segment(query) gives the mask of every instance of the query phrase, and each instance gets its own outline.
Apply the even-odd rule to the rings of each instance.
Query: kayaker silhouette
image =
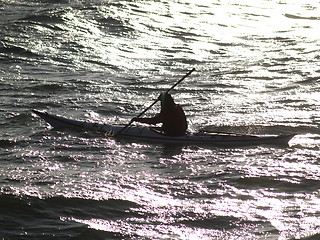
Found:
[[[142,123],[153,124],[162,123],[161,129],[163,133],[169,136],[181,136],[186,134],[187,126],[187,122],[185,114],[181,106],[175,103],[171,95],[165,92],[160,95],[158,99],[160,100],[161,104],[161,111],[152,118],[133,118],[132,121],[140,122]]]

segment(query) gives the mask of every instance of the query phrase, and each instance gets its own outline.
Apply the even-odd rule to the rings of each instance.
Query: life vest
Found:
[[[163,108],[160,112],[155,118],[157,118],[158,122],[160,122],[163,124],[162,127],[163,132],[167,135],[172,136],[180,136],[186,134],[187,126],[187,122],[185,114],[181,106],[179,105],[175,105],[174,107],[168,108]]]

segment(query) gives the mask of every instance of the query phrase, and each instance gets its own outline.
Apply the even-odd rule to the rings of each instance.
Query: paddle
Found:
[[[170,88],[168,90],[167,89],[165,93],[168,93],[173,89],[187,77],[194,71],[195,71],[195,68],[194,68],[191,70],[183,77]],[[146,112],[154,105],[159,101],[158,97],[153,103],[138,115],[137,118],[141,117],[142,115]],[[123,127],[120,131],[113,135],[115,136],[119,134],[120,134],[131,125],[134,121],[132,119],[128,124]]]

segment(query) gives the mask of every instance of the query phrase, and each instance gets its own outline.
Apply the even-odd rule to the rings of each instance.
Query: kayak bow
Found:
[[[287,145],[290,140],[295,136],[295,134],[283,135],[269,135],[265,136],[241,135],[230,133],[207,133],[203,132],[189,133],[185,135],[176,137],[166,136],[153,128],[142,126],[129,126],[122,130],[126,126],[104,124],[70,119],[63,117],[35,110],[32,111],[40,117],[54,128],[75,128],[105,133],[108,135],[114,135],[117,137],[128,139],[144,141],[166,143],[187,144],[197,144],[195,145],[203,144],[223,147],[244,146],[251,145],[253,146],[265,144],[274,145]]]

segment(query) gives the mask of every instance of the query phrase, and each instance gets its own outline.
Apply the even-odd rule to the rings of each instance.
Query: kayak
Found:
[[[224,147],[259,145],[267,144],[270,145],[287,145],[290,140],[295,136],[295,134],[281,135],[269,135],[265,136],[249,135],[244,135],[232,133],[218,133],[200,132],[188,133],[184,135],[175,137],[168,136],[155,129],[155,128],[143,126],[130,126],[121,131],[126,126],[122,125],[114,125],[90,122],[87,121],[75,120],[35,110],[32,111],[54,128],[74,128],[105,133],[108,136],[113,136],[132,140],[154,142],[165,143],[184,144],[188,145],[190,144],[194,145],[203,144]]]

